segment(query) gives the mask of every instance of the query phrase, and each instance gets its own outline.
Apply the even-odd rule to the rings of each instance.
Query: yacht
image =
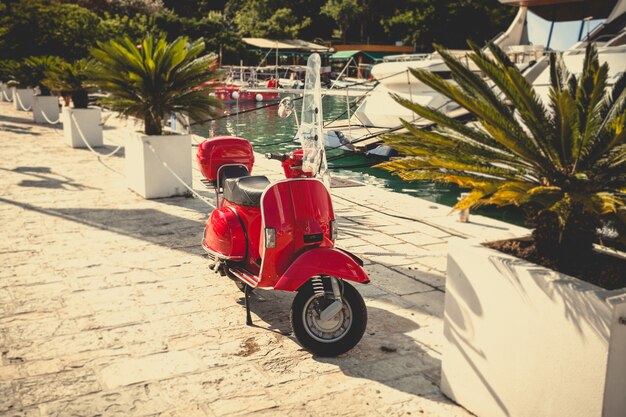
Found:
[[[626,0],[499,0],[504,4],[519,7],[518,12],[508,29],[492,41],[504,50],[536,89],[541,96],[547,98],[549,86],[549,52],[556,50],[566,50],[564,59],[571,73],[581,72],[585,46],[589,41],[598,43],[600,59],[609,63],[612,77],[616,80],[626,67],[624,48],[625,38]],[[384,62],[373,67],[372,74],[379,83],[348,118],[330,123],[325,127],[326,147],[386,156],[392,155],[392,149],[381,144],[380,134],[403,130],[399,118],[409,121],[420,128],[429,128],[433,123],[416,115],[392,99],[392,93],[422,105],[438,109],[451,117],[470,120],[470,116],[467,111],[413,77],[408,68],[424,69],[438,74],[445,79],[452,78],[439,53],[390,56]],[[450,51],[471,69],[479,70],[468,57],[469,51]]]

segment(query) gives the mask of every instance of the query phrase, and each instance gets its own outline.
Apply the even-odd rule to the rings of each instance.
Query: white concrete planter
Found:
[[[33,89],[19,89],[14,87],[12,88],[14,108],[20,111],[32,111],[32,105],[33,101],[34,93]]]
[[[59,100],[57,96],[35,96],[33,99],[33,116],[35,123],[44,124],[55,124],[59,122],[60,115]]]
[[[12,102],[13,100],[13,93],[12,88],[7,85],[6,83],[2,83],[2,85],[0,88],[0,94],[1,98],[3,101]]]
[[[103,130],[100,124],[101,120],[101,109],[97,108],[78,109],[65,107],[63,113],[62,119],[63,123],[64,137],[67,144],[74,148],[88,148],[86,142],[93,148],[103,146]]]
[[[187,190],[181,182],[164,166],[163,161],[182,180],[191,187],[192,180],[191,135],[176,135],[148,136],[135,132],[125,143],[125,154],[127,183],[129,188],[145,198],[158,198],[182,195],[186,194]],[[149,145],[155,150],[157,155],[152,151]]]
[[[7,87],[7,83],[3,82],[0,82],[0,101],[12,101],[12,96],[13,94],[10,87]]]
[[[444,331],[447,340],[443,350],[441,388],[446,395],[479,417],[526,417],[549,416],[585,417],[624,417],[626,408],[626,327],[622,322],[626,316],[626,290],[607,291],[577,279],[481,246],[478,242],[457,239],[450,242],[446,288]]]

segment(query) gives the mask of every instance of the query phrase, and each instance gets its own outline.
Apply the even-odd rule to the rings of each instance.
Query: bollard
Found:
[[[463,223],[465,223],[469,222],[469,216],[470,212],[468,207],[459,211],[459,221]],[[459,201],[463,199],[469,195],[471,193],[461,193],[460,197],[458,199]]]

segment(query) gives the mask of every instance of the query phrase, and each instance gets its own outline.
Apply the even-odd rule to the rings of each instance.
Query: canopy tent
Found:
[[[345,51],[338,51],[329,57],[333,60],[346,60],[351,58],[356,55],[361,54],[367,57],[373,61],[382,60],[383,57],[392,54],[387,52],[375,52],[356,50],[349,50]]]
[[[361,52],[362,51],[354,50],[349,50],[347,51],[339,51],[330,56],[331,59],[335,60],[348,59]]]
[[[331,49],[326,46],[313,43],[297,39],[291,40],[274,40],[262,38],[243,38],[244,43],[245,43],[256,48],[265,49],[273,49],[298,51],[309,52],[327,52]]]

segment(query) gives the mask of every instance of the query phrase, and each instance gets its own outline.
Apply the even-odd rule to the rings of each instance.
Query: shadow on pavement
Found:
[[[16,173],[33,178],[37,180],[22,180],[16,185],[24,187],[32,187],[58,189],[63,189],[67,190],[71,189],[78,190],[90,189],[95,190],[99,190],[99,188],[87,186],[76,182],[71,178],[64,175],[53,172],[50,167],[36,166],[22,166],[12,169],[0,168],[3,171]]]
[[[347,353],[334,358],[314,357],[319,362],[336,365],[345,375],[372,380],[411,395],[430,395],[440,392],[439,385],[440,360],[434,357],[407,333],[431,331],[414,321],[383,308],[368,305],[368,323],[366,332],[357,346]],[[279,291],[255,289],[250,300],[253,314],[253,326],[286,335],[295,341],[289,319],[291,304],[295,294]],[[239,302],[241,306],[241,321],[245,323],[245,311],[243,293]]]
[[[0,122],[25,124],[35,125],[34,121],[32,117],[32,113],[25,113],[25,117],[11,117],[13,116],[0,115]],[[25,130],[27,129],[31,129],[31,127],[13,126],[17,129]]]
[[[204,228],[204,223],[200,221],[195,221],[175,216],[152,209],[103,209],[81,208],[47,208],[10,200],[0,197],[0,203],[10,204],[28,210],[82,224],[98,229],[113,232],[143,240],[150,243],[196,255],[203,255],[203,251],[200,245],[200,241]]]

